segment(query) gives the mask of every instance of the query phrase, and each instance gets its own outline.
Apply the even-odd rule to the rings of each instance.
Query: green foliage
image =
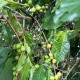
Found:
[[[0,65],[4,63],[6,60],[8,56],[8,54],[10,51],[10,49],[9,48],[0,46]]]
[[[0,0],[0,8],[1,8],[7,4],[8,4],[8,2],[4,0]]]
[[[5,61],[5,66],[4,70],[0,73],[0,79],[2,80],[6,80],[4,79],[8,80],[12,80],[13,76],[12,75],[12,58],[8,58],[6,62]]]
[[[52,52],[57,61],[58,62],[63,61],[69,52],[70,48],[70,44],[67,37],[67,33],[70,31],[62,32],[64,31],[60,31],[57,35],[56,40],[55,38],[54,43],[52,48]]]
[[[34,71],[32,80],[45,80],[46,78],[45,74],[45,70],[43,66],[42,65]]]
[[[12,30],[16,30],[14,31],[18,32],[20,31],[20,27],[19,23],[15,17],[14,17],[10,11],[8,11],[8,15],[10,20],[11,25],[14,29]]]
[[[72,1],[72,0],[65,0],[64,2],[63,0],[60,0],[61,1],[61,5],[59,1],[58,0],[55,7],[57,7],[57,8],[53,8],[52,13],[49,14],[50,16],[48,16],[48,14],[46,15],[43,20],[44,22],[43,22],[43,28],[49,30],[49,29],[55,29],[61,26],[63,23],[67,21],[72,21],[76,19],[79,19],[80,15],[79,7],[80,7],[79,3],[80,3],[80,1],[79,0],[76,1],[76,0],[74,0]],[[77,7],[78,7],[78,10]],[[57,6],[59,6],[57,7]],[[76,10],[74,11],[74,10]],[[51,17],[53,17],[51,18]],[[59,8],[58,7],[59,7]],[[58,8],[58,9],[57,9]],[[47,25],[48,24],[48,25]]]
[[[22,73],[21,80],[25,80],[29,78],[29,75],[31,66],[32,66],[29,58],[28,57],[23,68]]]
[[[74,73],[80,72],[78,69],[80,68],[79,62],[80,62],[80,17],[80,9],[79,11],[80,5],[80,0],[35,0],[0,0],[0,79],[3,80],[48,80],[52,80],[49,78],[58,78],[56,74],[60,75],[59,80],[62,80],[62,78],[67,78],[64,80],[70,80],[76,78],[77,78],[77,80],[80,78],[77,73],[76,76]],[[67,73],[68,69],[70,72]]]

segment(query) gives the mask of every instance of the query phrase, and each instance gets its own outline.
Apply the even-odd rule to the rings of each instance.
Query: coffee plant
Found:
[[[0,80],[80,80],[80,0],[0,0]]]

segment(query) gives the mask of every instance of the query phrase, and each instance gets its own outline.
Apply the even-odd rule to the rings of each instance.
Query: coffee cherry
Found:
[[[19,58],[19,56],[16,56],[15,59],[18,60]]]
[[[21,51],[25,51],[26,50],[25,46],[21,46]]]
[[[36,7],[36,11],[37,9],[39,11],[41,8],[38,4]]]
[[[52,61],[53,57],[53,56],[51,56],[50,58]]]
[[[44,10],[44,13],[46,13],[46,10]]]
[[[46,9],[48,9],[48,6],[45,6]]]
[[[62,75],[61,71],[60,73],[59,71],[57,74],[58,77],[61,77]]]
[[[39,12],[43,12],[42,8]]]
[[[48,60],[49,63],[51,60],[50,58],[46,60]]]
[[[60,78],[56,75],[54,76],[55,80],[58,80]]]
[[[51,57],[54,55],[50,52],[49,55]]]
[[[16,67],[11,68],[14,70],[16,70]]]
[[[11,47],[14,49],[16,49],[16,44],[15,44]]]
[[[44,56],[46,60],[47,59],[50,57],[47,55]]]
[[[51,42],[50,40],[50,44],[53,44],[52,40]]]
[[[14,77],[16,75],[16,71],[14,71],[13,73]]]
[[[33,13],[36,12],[36,8],[34,7],[32,8],[31,9],[32,14]]]
[[[49,63],[48,60],[45,60],[45,63]]]
[[[41,46],[45,47],[43,48],[46,48],[46,44],[45,44]]]
[[[22,37],[22,33],[19,33],[17,34],[19,38]]]
[[[22,52],[21,49],[17,49],[17,53],[21,53]]]
[[[30,6],[32,4],[32,0],[29,0],[28,3]]]
[[[18,49],[21,47],[21,43],[18,43],[16,46],[17,50]]]
[[[40,7],[43,9],[45,9],[45,6]]]
[[[40,67],[39,66],[37,63],[35,66],[36,69]]]
[[[41,45],[44,45],[45,43],[46,42],[41,42]]]
[[[51,44],[47,44],[47,49],[50,49],[51,48]]]
[[[52,62],[54,64],[57,62],[56,59],[53,59]]]
[[[55,80],[54,76],[50,76],[50,80]]]

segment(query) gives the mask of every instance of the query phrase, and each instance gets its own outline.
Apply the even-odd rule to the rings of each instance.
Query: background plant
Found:
[[[80,1],[78,0],[33,0],[0,0],[0,80],[45,80],[79,80],[80,78],[80,53],[80,9]]]

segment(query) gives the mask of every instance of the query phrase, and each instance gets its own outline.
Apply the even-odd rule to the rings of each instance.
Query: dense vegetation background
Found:
[[[80,80],[80,0],[0,0],[0,80]]]

